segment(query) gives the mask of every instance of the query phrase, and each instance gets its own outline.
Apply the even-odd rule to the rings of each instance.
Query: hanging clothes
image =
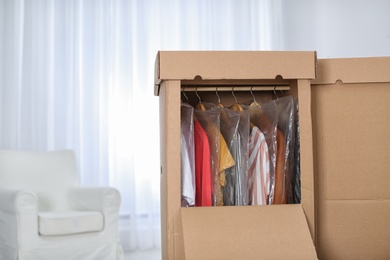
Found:
[[[286,148],[285,139],[283,134],[278,128],[276,138],[277,136],[277,145],[276,166],[275,170],[274,189],[274,193],[273,204],[286,204],[286,180],[284,168],[285,164],[284,158],[285,160]]]
[[[301,185],[300,164],[300,137],[299,139],[300,133],[299,119],[298,114],[299,116],[298,109],[299,109],[297,100],[295,98],[295,110],[296,114],[295,119],[296,124],[295,131],[295,138],[294,153],[294,157],[295,157],[293,170],[292,177],[292,184],[291,182],[293,194],[292,195],[292,203],[295,204],[300,204],[301,202]]]
[[[195,205],[198,206],[212,206],[212,188],[211,157],[209,140],[205,131],[202,127],[199,121],[195,121],[194,126],[195,159],[196,188]]]
[[[269,192],[267,204],[273,204],[274,199],[275,185],[275,181],[277,158],[277,111],[275,102],[273,100],[269,101],[264,101],[260,102],[258,106],[249,106],[248,108],[250,112],[250,120],[254,128],[256,126],[263,134],[268,147],[269,165],[270,169],[269,180]]]
[[[181,205],[184,207],[191,206],[195,206],[195,149],[194,142],[193,111],[193,107],[188,104],[182,103],[181,108],[181,134],[180,136],[181,148]]]
[[[295,143],[296,131],[296,107],[297,109],[295,98],[291,96],[284,96],[286,97],[279,98],[275,100],[276,105],[277,109],[278,119],[278,129],[281,133],[278,138],[278,142],[283,142],[283,144],[278,144],[278,148],[283,149],[280,162],[283,173],[284,183],[284,197],[281,203],[293,203],[293,192],[292,183],[295,178],[293,174],[297,174],[294,170],[296,162],[295,158],[294,147]]]
[[[224,205],[223,196],[223,190],[226,185],[226,175],[225,171],[235,165],[235,162],[228,148],[225,140],[223,136],[220,133],[220,149],[219,153],[220,155],[219,166],[219,170],[217,178],[218,185],[217,183],[216,200],[216,206],[222,206]]]
[[[226,183],[223,192],[224,205],[230,206],[233,205],[248,205],[247,174],[247,145],[248,138],[246,137],[249,130],[249,112],[242,109],[240,105],[236,103],[235,106],[235,110],[224,108],[222,110],[221,131],[228,142],[229,150],[233,157],[235,162],[234,166],[226,170]]]
[[[226,184],[226,170],[227,170],[235,165],[235,162],[228,148],[225,138],[221,132],[221,121],[226,122],[227,118],[225,112],[223,108],[212,103],[203,103],[206,110],[202,115],[206,115],[206,117],[201,117],[200,122],[204,124],[207,128],[206,132],[209,138],[210,143],[215,143],[215,151],[212,155],[215,169],[215,174],[213,178],[214,185],[213,200],[213,205],[218,206],[224,206],[223,197],[223,190]]]
[[[236,205],[249,205],[248,177],[248,168],[249,146],[250,118],[250,111],[248,110],[238,111],[240,118],[237,134],[235,137],[237,140],[237,145],[235,151],[236,161],[239,165],[235,169],[237,174],[236,193]]]
[[[220,108],[214,105],[214,103],[211,107],[209,103],[202,103],[203,109],[194,109],[194,115],[197,119],[204,130],[207,136],[209,142],[211,163],[211,169],[212,191],[212,205],[217,205],[217,199],[218,191],[220,190],[219,178],[220,152],[220,129],[219,131],[220,123]],[[197,107],[200,105],[198,103]]]
[[[276,100],[262,102],[256,107],[246,106],[242,107],[236,102],[231,109],[220,107],[214,104],[206,103],[201,104],[203,108],[199,110],[195,109],[192,116],[196,119],[194,125],[194,174],[195,206],[201,206],[260,205],[293,203],[300,200],[300,179],[299,166],[296,161],[299,157],[299,148],[297,114],[297,103],[295,98],[287,96]],[[185,149],[191,146],[189,138],[182,133],[181,137],[182,157],[182,206],[190,206],[194,204],[191,200],[191,184],[191,174],[185,174],[191,171],[191,149]],[[186,113],[182,112],[184,122]]]
[[[249,145],[248,174],[251,184],[249,190],[250,205],[267,205],[269,197],[270,191],[270,166],[268,146],[265,140],[265,136],[260,130],[260,129],[254,126],[251,132]]]
[[[228,150],[232,157],[234,164],[230,167],[225,169],[224,173],[225,177],[225,184],[223,187],[223,205],[228,206],[235,205],[235,190],[236,182],[235,177],[240,173],[237,169],[241,166],[240,158],[236,155],[237,153],[237,136],[238,127],[240,119],[240,115],[237,113],[227,108],[225,108],[220,104],[221,110],[220,131],[226,142]]]

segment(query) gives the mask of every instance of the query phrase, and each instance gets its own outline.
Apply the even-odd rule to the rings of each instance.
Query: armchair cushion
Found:
[[[102,231],[104,227],[104,219],[103,214],[97,211],[68,211],[66,212],[44,212],[38,214],[39,222],[39,234],[42,236],[56,236],[77,234],[89,232],[95,232]]]

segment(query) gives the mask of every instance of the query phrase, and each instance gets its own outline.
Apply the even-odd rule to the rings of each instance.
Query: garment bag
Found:
[[[235,112],[239,114],[240,118],[238,126],[238,130],[235,135],[234,138],[236,145],[232,147],[232,151],[235,153],[236,165],[234,169],[236,176],[235,202],[235,205],[249,205],[248,179],[248,163],[249,149],[248,144],[249,140],[250,120],[250,110],[243,110]]]
[[[250,121],[250,130],[248,146],[249,151],[248,158],[248,177],[249,205],[267,205],[269,201],[270,191],[271,191],[270,174],[270,161],[269,150],[268,145],[263,132],[256,126]],[[261,113],[261,107],[259,103],[255,100],[255,97],[251,91],[254,101],[248,105],[254,109],[258,109]]]
[[[236,176],[235,172],[235,168],[239,166],[236,155],[234,152],[237,144],[236,135],[237,135],[239,119],[239,114],[238,114],[227,108],[225,108],[220,105],[221,109],[220,122],[220,129],[221,133],[225,140],[228,148],[231,154],[234,161],[234,166],[225,170],[225,183],[223,186],[223,205],[228,206],[235,205],[235,186],[236,182],[235,178]]]
[[[291,183],[292,187],[293,194],[292,195],[292,203],[296,204],[300,204],[301,202],[301,184],[300,163],[300,135],[299,114],[299,106],[297,98],[294,99],[295,103],[295,124],[296,124],[294,153],[295,155],[295,163],[293,168],[292,181]]]
[[[181,107],[181,134],[180,138],[181,144],[181,205],[184,207],[191,206],[195,206],[195,157],[194,134],[194,125],[193,118],[194,108],[188,104],[182,102]]]
[[[286,203],[294,203],[294,197],[300,197],[300,195],[294,195],[294,188],[292,187],[292,183],[296,184],[296,174],[301,175],[296,172],[296,168],[295,166],[297,163],[295,159],[296,131],[296,127],[297,101],[295,97],[290,96],[286,96],[275,100],[276,105],[277,109],[278,119],[278,129],[283,133],[283,138],[284,139],[280,138],[280,142],[285,142],[279,146],[284,148],[284,152],[283,159],[282,163],[284,176],[283,185],[283,191],[284,189]]]
[[[199,192],[201,192],[203,196],[210,196],[204,193],[204,189],[201,191],[199,185],[206,186],[211,186],[211,205],[197,204],[197,206],[208,206],[217,205],[217,194],[220,190],[218,183],[219,162],[220,146],[220,109],[218,106],[210,107],[209,106],[207,110],[204,103],[200,107],[198,103],[198,108],[203,106],[203,109],[194,109],[195,124],[200,124],[197,128],[201,127],[205,132],[207,136],[209,147],[209,158],[206,158],[205,154],[201,154],[203,151],[197,151],[197,147],[195,144],[195,154],[202,155],[202,160],[196,160],[195,168],[197,173],[196,176],[197,180],[196,181],[197,188],[196,186],[197,197],[200,196]],[[207,173],[207,171],[202,174],[209,174],[211,176],[204,176],[202,177],[210,178],[211,182],[210,184],[203,181],[198,179],[201,177],[198,173],[197,168],[204,167],[204,162],[209,159],[210,165],[210,171]]]
[[[269,189],[268,196],[266,204],[274,204],[275,184],[276,170],[280,174],[279,166],[277,166],[277,135],[278,131],[277,126],[277,112],[276,105],[274,101],[263,101],[258,103],[260,105],[255,105],[251,104],[246,106],[250,112],[251,132],[252,135],[254,127],[258,129],[264,137],[266,142],[268,151],[269,169]],[[254,180],[253,174],[249,176],[249,180],[248,184],[250,189],[252,189]],[[247,168],[251,169],[252,165],[250,163]]]

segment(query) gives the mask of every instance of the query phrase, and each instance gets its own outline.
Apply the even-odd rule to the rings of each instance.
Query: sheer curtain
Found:
[[[279,29],[280,1],[246,0],[242,1],[208,0],[169,1],[147,0],[1,0],[0,8],[0,149],[40,150],[73,149],[77,154],[82,185],[97,186],[110,185],[118,188],[122,195],[120,237],[125,250],[152,248],[160,248],[159,185],[159,125],[158,98],[153,96],[154,59],[158,50],[259,50],[276,49],[280,48]]]

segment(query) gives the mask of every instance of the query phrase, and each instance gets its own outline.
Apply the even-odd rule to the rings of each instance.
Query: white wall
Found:
[[[380,56],[390,56],[390,0],[288,0],[281,1],[281,49],[286,50],[317,50],[319,58],[333,57],[357,57]]]

